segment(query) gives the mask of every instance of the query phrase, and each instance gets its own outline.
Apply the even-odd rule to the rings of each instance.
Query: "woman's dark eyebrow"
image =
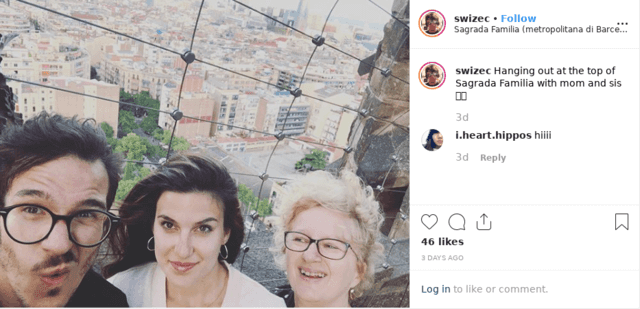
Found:
[[[218,220],[217,219],[213,217],[210,217],[203,220],[196,222],[195,225],[203,224],[212,221],[214,221],[218,222]],[[165,215],[159,215],[156,217],[162,219],[175,223],[175,220]]]
[[[218,220],[217,219],[213,217],[208,217],[210,218],[207,218],[196,223],[197,225],[199,224],[203,224],[211,221],[215,221],[218,222]]]
[[[176,221],[171,218],[165,215],[158,215],[157,218],[163,219],[171,222],[175,222]]]

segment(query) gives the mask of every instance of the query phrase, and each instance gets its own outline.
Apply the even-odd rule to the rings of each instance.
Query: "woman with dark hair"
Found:
[[[119,251],[118,260],[105,268],[104,273],[111,283],[126,293],[129,304],[133,307],[284,307],[283,301],[269,292],[261,285],[229,265],[235,261],[244,237],[244,226],[237,196],[237,186],[223,165],[204,155],[184,153],[173,156],[157,171],[136,184],[124,200],[119,212],[125,227],[118,230],[120,239],[127,239],[125,247]]]
[[[424,148],[430,151],[434,151],[440,148],[443,144],[443,136],[438,130],[432,129],[431,129],[423,145]]]

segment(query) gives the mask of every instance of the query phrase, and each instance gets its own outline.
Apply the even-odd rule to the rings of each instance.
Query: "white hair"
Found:
[[[274,209],[274,213],[278,216],[274,234],[274,245],[271,249],[276,263],[282,270],[286,270],[286,264],[284,234],[289,228],[291,223],[300,212],[318,206],[344,213],[354,220],[356,229],[352,236],[353,247],[359,258],[357,270],[361,277],[361,281],[355,288],[355,295],[360,296],[365,291],[373,286],[376,265],[382,261],[384,248],[379,241],[380,230],[384,217],[381,213],[379,203],[375,200],[372,188],[365,185],[361,179],[352,172],[344,171],[339,179],[330,173],[323,171],[310,172],[298,181],[284,187],[285,192],[279,197],[279,202]]]

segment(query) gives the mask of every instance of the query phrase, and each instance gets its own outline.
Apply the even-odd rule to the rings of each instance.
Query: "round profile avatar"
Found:
[[[444,84],[446,77],[446,73],[443,67],[439,64],[435,62],[430,62],[423,65],[420,70],[419,75],[420,81],[423,86],[429,89],[435,89],[439,88]]]
[[[430,130],[425,132],[422,137],[422,144],[425,149],[429,151],[433,151],[437,150],[441,148],[443,144],[443,136],[439,131],[434,129],[430,129]]]
[[[422,33],[429,37],[436,37],[443,33],[446,27],[446,21],[443,15],[439,11],[435,10],[428,10],[422,14],[419,20],[419,27]]]

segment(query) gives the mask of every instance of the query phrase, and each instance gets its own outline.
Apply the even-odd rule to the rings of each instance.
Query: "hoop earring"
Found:
[[[355,288],[351,288],[349,291],[349,300],[351,301],[355,299],[356,298],[355,295]]]
[[[148,251],[153,251],[156,249],[154,248],[150,248],[150,245],[152,241],[154,238],[154,236],[153,236],[148,240],[147,245],[147,247],[146,247]],[[154,246],[155,248],[155,243]]]
[[[226,244],[222,246],[221,245],[221,249],[219,254],[222,259],[222,260],[226,260],[228,258],[229,254],[228,248],[227,248]],[[224,248],[226,253],[223,257],[222,253],[222,248]]]

